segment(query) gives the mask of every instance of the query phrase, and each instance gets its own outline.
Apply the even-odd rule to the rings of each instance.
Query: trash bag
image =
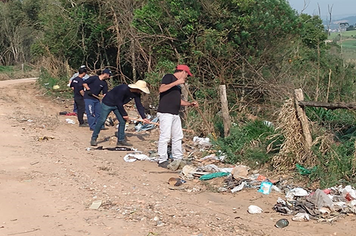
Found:
[[[312,172],[316,170],[316,166],[312,167],[314,168],[308,169],[306,168],[301,165],[300,166],[297,162],[296,167],[297,171],[298,169],[299,174],[304,175],[308,175],[312,173]]]
[[[227,172],[217,172],[215,173],[207,174],[200,177],[199,179],[202,180],[208,180],[219,177],[223,177],[231,174]]]

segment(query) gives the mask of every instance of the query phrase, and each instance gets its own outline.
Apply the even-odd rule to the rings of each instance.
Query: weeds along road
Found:
[[[274,228],[275,222],[282,218],[292,218],[275,213],[272,208],[278,198],[284,195],[274,192],[268,195],[262,195],[255,189],[247,189],[237,193],[217,193],[208,188],[211,182],[202,183],[198,180],[190,180],[180,188],[170,188],[166,181],[171,177],[178,177],[178,173],[170,172],[157,167],[157,164],[147,161],[128,163],[123,160],[124,152],[90,149],[89,142],[91,133],[88,129],[69,124],[65,119],[71,119],[76,121],[75,117],[58,116],[60,111],[71,109],[70,101],[59,101],[44,97],[35,84],[35,79],[0,81],[0,184],[1,192],[0,235],[58,236],[107,235],[115,236],[128,235],[189,235],[288,235],[348,235],[355,230],[354,216],[350,216],[331,225],[313,222],[290,222],[289,226],[283,229]],[[159,133],[155,130],[147,133],[127,132],[129,140],[138,149],[144,153],[155,148]],[[99,140],[108,140],[100,144],[109,147],[117,142],[113,137],[115,129],[111,127],[100,133]],[[248,205],[257,205],[263,209],[264,213],[256,215],[247,213]],[[101,203],[99,209],[89,209],[94,202]],[[216,179],[217,184],[223,179]]]

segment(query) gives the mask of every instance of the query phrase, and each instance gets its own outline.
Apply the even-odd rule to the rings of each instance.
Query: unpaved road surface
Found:
[[[291,216],[283,216],[271,210],[278,197],[285,197],[276,192],[266,195],[258,193],[256,189],[247,189],[235,194],[213,192],[198,180],[188,181],[182,189],[170,189],[167,180],[171,177],[179,177],[178,173],[170,173],[160,168],[154,163],[148,161],[124,162],[123,157],[127,152],[88,149],[91,131],[66,122],[68,118],[76,121],[76,117],[59,116],[60,111],[70,111],[69,102],[53,101],[43,96],[36,86],[33,79],[28,80],[0,81],[0,235],[41,236],[77,236],[90,235],[94,236],[149,235],[200,235],[204,236],[235,235],[354,235],[356,231],[355,216],[351,215],[334,223],[300,222],[291,221],[288,227],[281,229],[273,227],[277,219],[286,218],[290,220]],[[144,133],[128,132],[129,140],[138,149],[148,155],[148,150],[154,150],[158,136],[157,130]],[[100,144],[107,147],[114,146],[116,139],[109,139],[115,134],[114,126],[100,133],[99,140],[108,139]],[[264,214],[247,214],[248,206],[254,204],[264,209]],[[102,204],[98,209],[89,209],[93,202],[100,200]]]

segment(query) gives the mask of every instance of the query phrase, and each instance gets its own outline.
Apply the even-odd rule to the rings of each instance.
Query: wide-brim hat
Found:
[[[133,84],[129,84],[129,86],[128,84],[129,88],[136,89],[138,89],[147,94],[151,93],[150,92],[147,86],[147,83],[146,82],[142,80],[138,80],[137,82]]]

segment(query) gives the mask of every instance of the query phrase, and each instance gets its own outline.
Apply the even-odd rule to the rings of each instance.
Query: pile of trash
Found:
[[[322,190],[318,189],[314,191],[309,192],[301,188],[297,188],[286,190],[285,200],[279,198],[273,208],[276,211],[286,215],[293,215],[292,221],[303,221],[316,220],[319,222],[331,222],[335,221],[339,218],[347,215],[348,214],[356,214],[356,191],[349,185],[344,187],[340,186],[334,187]]]

